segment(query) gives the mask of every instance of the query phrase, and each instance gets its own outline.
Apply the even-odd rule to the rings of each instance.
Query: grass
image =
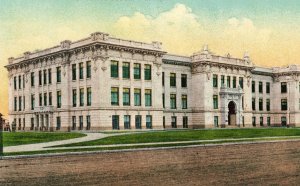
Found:
[[[3,146],[11,146],[27,144],[31,144],[45,142],[55,141],[81,137],[86,136],[85,134],[79,133],[60,133],[40,132],[4,132],[3,135]]]
[[[78,152],[94,152],[99,151],[116,150],[137,149],[157,148],[158,147],[180,147],[196,145],[215,144],[222,144],[236,142],[249,142],[262,141],[283,140],[299,139],[300,138],[296,138],[278,137],[280,138],[272,139],[259,139],[235,140],[233,139],[229,140],[225,140],[213,142],[193,142],[169,144],[160,144],[146,145],[142,145],[126,146],[108,147],[104,147],[88,148],[80,149],[75,147],[71,149],[60,149],[50,150],[36,151],[22,152],[18,152],[4,153],[4,156],[25,155],[43,154],[56,153]]]
[[[191,130],[169,131],[157,131],[142,133],[127,134],[116,136],[109,137],[97,140],[90,141],[57,146],[58,147],[86,146],[101,145],[126,144],[146,143],[157,142],[185,141],[200,140],[225,139],[251,138],[260,137],[271,137],[276,136],[280,137],[289,136],[300,136],[300,130],[295,128],[268,128],[266,129],[226,129],[204,130]]]

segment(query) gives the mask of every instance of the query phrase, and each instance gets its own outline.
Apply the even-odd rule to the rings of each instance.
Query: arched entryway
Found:
[[[236,105],[234,101],[230,101],[228,105],[228,125],[236,125]]]

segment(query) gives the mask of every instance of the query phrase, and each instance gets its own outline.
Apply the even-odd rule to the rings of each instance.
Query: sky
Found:
[[[57,45],[64,40],[75,41],[88,36],[92,33],[98,31],[105,32],[115,37],[146,42],[159,41],[163,42],[163,49],[170,53],[185,55],[191,55],[195,52],[200,51],[206,43],[214,54],[223,55],[229,53],[234,57],[242,57],[246,50],[249,54],[254,64],[258,66],[284,66],[290,64],[300,64],[300,0],[294,0],[41,0],[0,0],[0,113],[8,115],[8,75],[4,67],[8,62],[8,57],[17,57],[28,51],[47,48]]]

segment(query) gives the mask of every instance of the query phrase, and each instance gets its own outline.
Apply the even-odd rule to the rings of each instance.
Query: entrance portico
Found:
[[[221,121],[221,125],[225,127],[226,126],[240,126],[242,123],[243,108],[242,107],[242,97],[243,93],[241,88],[240,87],[236,88],[229,88],[222,86],[220,90],[221,114],[222,112]]]

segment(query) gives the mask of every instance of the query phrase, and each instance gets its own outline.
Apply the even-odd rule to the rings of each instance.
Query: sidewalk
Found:
[[[22,152],[35,151],[50,150],[73,149],[80,149],[95,148],[118,147],[123,147],[146,146],[156,145],[179,144],[189,144],[193,145],[195,143],[204,143],[227,142],[236,142],[258,140],[270,140],[278,138],[284,138],[294,140],[300,140],[299,136],[280,136],[270,137],[248,138],[242,138],[234,139],[236,138],[226,139],[222,139],[204,140],[182,141],[162,142],[142,143],[122,144],[104,145],[84,146],[62,147],[51,147],[53,146],[69,144],[94,140],[101,139],[106,137],[120,135],[124,135],[122,134],[113,134],[93,133],[87,133],[86,132],[87,136],[81,138],[77,138],[66,140],[50,142],[34,144],[22,145],[16,146],[4,147],[4,152]],[[296,137],[298,137],[297,139],[292,139]]]

